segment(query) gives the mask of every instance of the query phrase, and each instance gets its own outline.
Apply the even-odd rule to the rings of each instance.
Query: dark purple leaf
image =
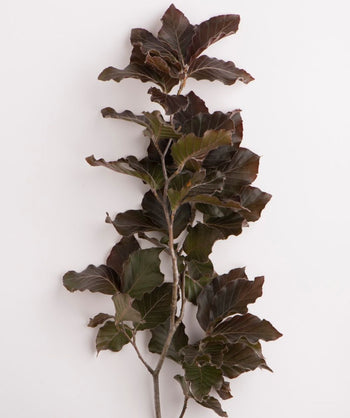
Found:
[[[87,327],[92,327],[94,328],[98,326],[98,325],[102,325],[104,323],[109,319],[113,318],[113,316],[108,314],[103,313],[99,313],[92,318],[91,317]]]
[[[247,305],[253,302],[262,295],[262,286],[264,281],[264,277],[256,277],[254,281],[247,280],[244,269],[232,269],[229,274],[218,276],[212,280],[212,282],[205,287],[197,299],[198,306],[197,319],[202,328],[206,330],[211,328],[226,317],[238,313],[243,314],[247,313]]]
[[[181,322],[174,335],[169,348],[166,357],[170,358],[176,362],[180,362],[182,358],[179,352],[182,348],[188,344],[188,338],[185,332],[185,325]],[[148,346],[150,352],[154,353],[161,354],[167,337],[169,332],[169,320],[151,330],[152,336]]]
[[[230,390],[230,383],[226,381],[223,381],[222,385],[218,390],[217,388],[217,392],[221,398],[221,399],[225,400],[229,399],[233,397]]]
[[[282,336],[271,324],[271,323],[265,320],[261,320],[255,316],[248,313],[244,315],[237,315],[222,322],[216,326],[211,335],[222,335],[232,344],[237,342],[243,338],[253,344],[255,344],[260,339],[267,341],[276,340]]]
[[[71,292],[79,290],[80,291],[88,290],[92,292],[96,292],[113,295],[115,293],[120,289],[120,279],[116,272],[111,268],[105,265],[101,265],[97,267],[93,265],[89,265],[86,269],[81,272],[69,271],[63,277],[63,284]]]
[[[122,289],[123,293],[128,293],[132,298],[141,299],[145,294],[150,292],[163,283],[164,277],[160,270],[160,262],[159,255],[162,249],[156,248],[151,248],[149,249],[141,249],[136,251],[131,254],[127,262],[125,262],[124,267],[123,274],[121,278],[122,284]]]
[[[202,406],[211,409],[218,415],[221,417],[228,417],[227,413],[226,412],[222,410],[220,402],[215,398],[211,396],[206,396],[200,401],[196,400],[196,402],[200,404]]]
[[[243,207],[247,208],[250,211],[241,211],[241,214],[249,221],[255,221],[259,219],[262,211],[271,198],[271,194],[262,191],[258,188],[249,186],[243,188],[240,194],[241,203]]]
[[[162,91],[155,87],[153,87],[148,90],[149,95],[151,93],[151,101],[158,103],[164,108],[167,115],[173,114],[187,107],[188,103],[188,97],[181,95],[171,95],[163,93]]]
[[[188,60],[192,60],[199,55],[207,48],[212,44],[227,36],[235,33],[238,29],[240,19],[239,15],[229,14],[231,15],[221,15],[213,17],[203,22],[196,27],[195,35],[193,36],[192,43],[188,51],[187,58]]]
[[[190,227],[188,230],[188,234],[184,242],[184,246],[183,247],[189,259],[194,259],[199,261],[206,262],[210,253],[211,253],[213,244],[219,239],[223,238],[221,232],[208,226],[201,223],[197,223],[194,227]]]
[[[128,259],[131,253],[132,253],[140,248],[138,241],[132,236],[127,237],[123,237],[118,243],[114,245],[109,256],[108,256],[106,264],[110,267],[116,272],[117,272],[120,277],[123,271],[123,265]]]
[[[194,34],[194,27],[189,22],[182,12],[176,8],[172,3],[163,16],[162,19],[163,24],[158,34],[158,38],[166,43],[170,46],[171,50],[175,52],[180,62],[184,65],[186,55],[187,55],[188,48],[192,41],[192,38]]]
[[[237,68],[233,62],[229,61],[225,61],[203,55],[193,61],[188,70],[189,77],[195,78],[197,80],[206,80],[213,81],[217,80],[227,85],[232,85],[238,80],[244,82],[246,84],[255,79],[251,75],[244,70]]]

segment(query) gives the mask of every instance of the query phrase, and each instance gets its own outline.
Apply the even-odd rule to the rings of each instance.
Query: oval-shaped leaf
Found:
[[[151,329],[156,327],[161,324],[169,318],[171,310],[172,294],[172,283],[163,283],[161,286],[157,287],[151,292],[143,295],[142,299],[134,301],[132,307],[138,311],[142,322],[137,327],[138,330]]]
[[[141,299],[145,293],[148,293],[163,283],[164,277],[160,270],[160,262],[159,255],[162,249],[156,248],[151,248],[149,249],[141,249],[136,251],[131,254],[128,260],[124,265],[124,271],[121,278],[122,282],[122,287],[123,293],[128,293],[132,298]]]
[[[81,272],[71,271],[67,272],[63,277],[63,284],[68,290],[72,292],[77,290],[81,291],[88,290],[92,292],[97,292],[112,295],[120,289],[120,280],[116,272],[111,268],[105,265],[101,265],[97,267],[93,265],[89,265],[86,269]]]
[[[123,328],[117,327],[113,321],[108,321],[99,330],[96,339],[96,348],[98,353],[102,350],[110,350],[116,352],[120,351],[123,347],[125,345],[129,342],[132,335],[132,330],[128,327],[124,325]]]
[[[233,269],[229,274],[220,276],[213,279],[211,283],[207,285],[197,299],[198,306],[197,317],[199,323],[204,330],[208,330],[227,316],[238,313],[243,314],[247,313],[247,305],[253,302],[262,295],[262,286],[264,281],[264,277],[256,277],[253,281],[247,280],[243,269]]]

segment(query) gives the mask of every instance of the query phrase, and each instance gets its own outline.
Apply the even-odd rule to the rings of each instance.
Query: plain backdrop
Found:
[[[153,416],[151,379],[130,348],[125,346],[120,353],[102,352],[97,358],[94,347],[95,330],[86,327],[89,317],[101,311],[112,312],[110,297],[88,293],[71,294],[63,288],[61,278],[65,271],[103,262],[109,250],[119,238],[111,226],[104,223],[105,212],[116,213],[138,206],[145,189],[137,180],[99,168],[90,168],[83,158],[93,153],[98,158],[112,159],[130,154],[144,155],[146,143],[139,126],[120,121],[101,119],[100,109],[106,106],[137,111],[159,109],[145,94],[150,86],[135,80],[103,83],[96,79],[100,71],[110,65],[125,67],[130,51],[129,34],[132,27],[144,27],[156,33],[160,27],[160,17],[169,5],[167,1],[155,0],[122,2],[115,0],[2,0],[0,20],[1,64],[1,253],[2,257],[1,280],[0,416],[6,418],[145,418]],[[349,4],[346,0],[232,1],[177,0],[175,4],[194,24],[218,14],[237,13],[241,15],[240,31],[209,48],[207,55],[233,61],[257,79],[248,85],[225,86],[218,82],[190,81],[185,92],[193,89],[205,99],[211,111],[241,108],[245,128],[243,145],[262,156],[259,177],[255,185],[273,194],[273,198],[258,222],[245,229],[242,235],[216,243],[212,257],[217,271],[223,273],[234,267],[247,266],[248,276],[265,275],[264,294],[250,311],[271,321],[284,335],[279,341],[264,344],[264,352],[273,373],[257,370],[232,381],[233,399],[222,402],[230,417],[260,418],[346,418],[350,416],[349,323],[350,286],[349,269],[349,194],[350,108]],[[174,365],[168,363],[161,376],[164,418],[178,417],[183,397],[172,377],[177,371]],[[215,417],[214,413],[190,402],[188,417]]]

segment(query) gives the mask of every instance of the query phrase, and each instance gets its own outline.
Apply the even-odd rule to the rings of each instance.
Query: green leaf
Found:
[[[160,141],[159,140],[171,138],[176,139],[181,137],[181,133],[175,131],[174,127],[169,123],[165,122],[162,116],[159,111],[153,111],[152,113],[144,112],[144,114],[148,122],[149,126],[145,131],[145,135],[150,137],[156,142]]]
[[[172,298],[172,283],[163,283],[160,287],[156,287],[151,293],[145,293],[141,300],[135,300],[132,305],[138,312],[142,322],[137,327],[138,330],[151,329],[156,327],[166,321],[170,315]]]
[[[127,158],[122,158],[115,161],[106,162],[104,159],[97,159],[92,155],[88,157],[87,156],[86,161],[92,166],[102,166],[110,169],[119,173],[127,174],[140,179],[151,186],[152,189],[157,189],[161,187],[164,182],[162,171],[160,166],[153,163],[150,163],[145,166],[144,161],[139,161],[136,157],[132,156],[128,156]]]
[[[232,344],[238,342],[243,338],[253,344],[257,342],[261,339],[268,341],[276,340],[282,336],[272,325],[271,323],[265,320],[262,320],[251,314],[247,314],[243,315],[237,315],[222,322],[214,328],[212,335],[222,335]]]
[[[96,346],[98,354],[102,350],[110,350],[116,352],[120,351],[124,345],[128,343],[132,335],[132,331],[129,327],[125,326],[121,327],[117,327],[113,321],[108,321],[99,330],[96,339]]]
[[[116,312],[115,317],[115,323],[117,324],[126,321],[141,322],[141,316],[139,312],[135,309],[132,306],[133,299],[131,298],[129,294],[122,293],[118,293],[112,297],[114,304]]]
[[[240,19],[239,15],[230,14],[228,15],[222,15],[213,17],[203,22],[196,27],[195,35],[193,37],[191,45],[188,51],[187,57],[193,60],[194,58],[198,56],[207,48],[212,44],[218,41],[224,37],[228,36],[235,33],[238,29]]]
[[[103,313],[99,313],[92,318],[91,317],[87,327],[97,327],[97,326],[102,324],[109,319],[114,318],[112,315],[107,314]]]
[[[214,273],[212,262],[208,260],[205,262],[200,262],[196,260],[190,260],[187,264],[188,269],[188,273],[185,277],[185,291],[186,299],[195,304],[197,303],[197,298],[200,293],[205,286],[211,281]]]
[[[210,81],[214,81],[216,80],[220,81],[226,85],[230,85],[234,84],[238,79],[246,84],[255,79],[251,75],[244,70],[237,68],[232,61],[225,61],[214,58],[209,57],[205,55],[202,55],[191,63],[188,72],[190,77],[194,78],[197,80],[201,80],[205,79]]]
[[[208,395],[211,389],[217,387],[219,388],[221,385],[222,377],[222,373],[219,369],[214,366],[210,365],[199,365],[195,363],[191,364],[184,363],[183,367],[185,371],[185,376],[186,380],[190,382],[190,388],[193,395],[196,400],[202,401],[204,397]]]
[[[110,267],[121,276],[123,269],[123,265],[125,261],[127,261],[131,253],[139,249],[140,247],[138,241],[132,235],[127,237],[123,237],[118,243],[114,245],[107,259],[106,265]]]
[[[67,272],[63,277],[63,283],[67,290],[72,292],[77,290],[81,291],[88,290],[92,292],[97,292],[112,295],[118,291],[120,287],[120,280],[116,272],[111,268],[105,265],[101,265],[97,267],[93,265],[89,265],[86,269],[79,273],[74,271]]]
[[[207,396],[203,398],[202,401],[199,401],[195,399],[197,403],[203,406],[204,407],[211,409],[218,415],[221,417],[228,417],[227,413],[226,412],[222,410],[220,402],[215,398],[211,396]]]
[[[210,284],[207,285],[197,299],[198,306],[197,317],[199,323],[204,330],[208,330],[227,316],[238,313],[243,314],[247,313],[247,305],[253,302],[262,295],[262,286],[264,281],[264,277],[256,277],[254,281],[247,280],[244,269],[233,269],[228,274],[215,277]]]
[[[202,162],[210,151],[220,146],[231,144],[231,132],[226,130],[209,130],[204,133],[203,137],[198,137],[193,134],[189,134],[182,137],[172,146],[172,154],[174,161],[178,167],[182,169],[190,160],[194,160],[196,162]]]
[[[194,227],[189,227],[188,230],[189,231],[184,243],[183,247],[189,259],[194,259],[199,261],[206,262],[210,253],[211,253],[213,245],[217,240],[223,238],[221,232],[208,226],[201,223],[197,223]]]
[[[136,251],[131,254],[128,260],[124,265],[124,270],[122,278],[122,287],[123,293],[128,293],[132,298],[141,299],[145,293],[149,293],[163,282],[164,276],[160,271],[160,262],[159,255],[162,249],[156,248],[151,248],[149,249],[141,249]]]
[[[180,362],[182,359],[180,352],[181,349],[188,344],[188,338],[185,332],[185,325],[181,322],[174,335],[168,350],[166,356],[176,362]],[[154,353],[161,354],[166,340],[169,332],[169,320],[151,330],[152,336],[148,346],[150,352]]]

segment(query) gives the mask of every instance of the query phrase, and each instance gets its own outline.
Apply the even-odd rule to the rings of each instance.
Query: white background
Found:
[[[6,418],[147,418],[153,415],[151,379],[128,346],[116,354],[103,351],[97,359],[94,348],[95,330],[85,327],[90,316],[112,308],[109,297],[88,293],[70,294],[62,287],[61,278],[65,271],[103,262],[109,250],[118,238],[112,227],[104,223],[105,210],[112,214],[137,207],[145,189],[137,181],[101,168],[91,168],[83,159],[90,154],[110,159],[131,154],[142,156],[146,145],[140,127],[121,121],[103,120],[98,110],[106,106],[138,112],[159,108],[149,101],[146,92],[150,85],[134,80],[104,83],[96,80],[100,71],[110,65],[125,67],[130,53],[129,34],[131,27],[143,27],[156,32],[160,26],[159,19],[170,3],[158,0],[121,2],[114,0],[95,1],[89,0],[2,0],[0,21],[1,59],[1,220],[2,258],[1,291],[0,416]],[[255,371],[232,381],[233,399],[223,403],[230,416],[242,418],[292,418],[296,417],[345,418],[350,416],[349,331],[349,160],[350,34],[348,1],[311,0],[221,1],[178,0],[176,4],[195,24],[217,14],[236,13],[242,15],[239,33],[209,48],[208,55],[230,60],[249,71],[257,80],[247,85],[225,86],[219,83],[192,81],[187,85],[205,99],[211,111],[241,108],[245,126],[244,145],[262,156],[259,177],[255,184],[274,195],[260,220],[241,235],[216,244],[212,258],[219,273],[245,265],[250,276],[265,274],[264,296],[250,310],[271,321],[284,335],[283,339],[263,345],[267,361],[275,372]],[[182,402],[180,390],[171,380],[176,368],[169,364],[163,371],[161,382],[165,418],[178,417]],[[188,417],[215,417],[214,413],[191,402]]]

